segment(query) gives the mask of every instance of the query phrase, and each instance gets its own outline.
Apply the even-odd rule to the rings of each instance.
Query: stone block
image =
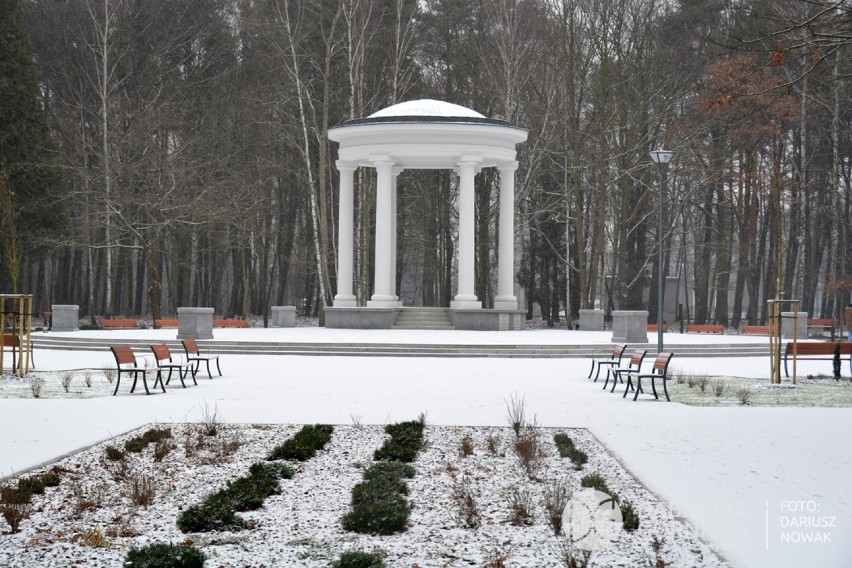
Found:
[[[579,309],[579,331],[604,331],[604,310],[584,309]]]
[[[178,319],[178,330],[177,339],[213,339],[213,322],[214,308],[202,307],[177,307]]]
[[[75,331],[79,330],[79,305],[53,305],[51,309],[52,311],[52,325],[51,330],[60,332]]]
[[[648,319],[648,311],[618,310],[613,312],[613,333],[611,341],[614,343],[648,343],[647,331]]]

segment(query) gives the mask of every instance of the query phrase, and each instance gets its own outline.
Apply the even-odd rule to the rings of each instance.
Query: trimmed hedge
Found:
[[[414,460],[417,453],[424,445],[423,435],[424,420],[397,423],[386,426],[385,430],[390,436],[374,454],[375,463],[364,472],[362,482],[355,485],[352,491],[352,508],[342,519],[343,529],[355,532],[386,535],[406,531],[411,507],[405,496],[409,493],[405,478],[412,478],[416,472],[414,468],[406,463]]]
[[[333,432],[333,426],[329,425],[318,424],[316,425],[306,425],[290,438],[274,449],[266,459],[270,461],[275,460],[290,460],[305,461],[313,457],[317,451],[322,450],[330,440]]]
[[[342,554],[340,558],[331,565],[331,568],[385,568],[386,564],[380,554],[376,553],[370,553],[359,551],[350,551]]]
[[[191,546],[168,544],[153,544],[140,548],[132,548],[126,556],[123,566],[127,568],[202,568],[206,559],[205,553]]]

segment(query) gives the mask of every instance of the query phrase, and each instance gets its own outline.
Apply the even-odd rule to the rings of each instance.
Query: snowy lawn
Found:
[[[259,356],[223,356],[223,378],[199,378],[199,386],[149,396],[128,393],[129,385],[123,381],[119,396],[33,399],[23,388],[22,398],[0,398],[0,470],[7,476],[151,423],[197,423],[206,408],[216,407],[224,421],[233,424],[295,424],[318,423],[379,425],[412,418],[425,410],[430,426],[506,427],[506,400],[515,393],[525,397],[528,410],[544,428],[587,429],[613,457],[673,514],[684,519],[733,566],[847,566],[852,554],[852,506],[846,490],[852,465],[852,441],[847,433],[852,419],[851,408],[771,407],[742,406],[698,407],[654,401],[647,395],[635,402],[601,390],[601,384],[587,380],[588,361],[580,359],[481,359]],[[344,333],[340,330],[314,330],[278,332],[238,330],[257,340],[298,340],[358,341],[523,343],[538,344],[565,342],[606,345],[609,336],[571,332],[536,331],[497,333]],[[676,359],[683,369],[712,369],[713,375],[765,380],[769,372],[768,358]],[[37,351],[39,371],[104,367],[109,352]],[[800,363],[800,376],[827,372],[824,362]],[[134,337],[173,337],[174,330],[150,331],[127,332]],[[104,383],[84,387],[84,378],[73,378],[71,390],[110,388]],[[737,342],[737,336],[702,336],[700,342]],[[117,344],[120,332],[106,332],[108,342]],[[536,566],[517,554],[514,565]],[[488,490],[488,499],[499,499],[498,491]],[[667,334],[667,346],[678,338]],[[423,560],[422,566],[443,565]],[[804,522],[826,526],[801,527]],[[441,447],[434,439],[429,449]],[[624,565],[636,565],[625,556]]]

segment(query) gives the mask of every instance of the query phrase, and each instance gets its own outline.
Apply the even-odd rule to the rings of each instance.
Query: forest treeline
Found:
[[[0,207],[3,261],[0,291],[34,293],[37,311],[55,304],[80,304],[81,315],[171,315],[180,306],[209,306],[226,316],[268,315],[269,306],[291,304],[308,315],[319,315],[336,293],[337,148],[327,139],[327,129],[402,101],[425,98],[446,100],[529,129],[529,140],[519,146],[516,191],[516,274],[519,297],[531,314],[536,303],[551,324],[584,308],[648,309],[655,320],[658,247],[663,246],[665,275],[678,281],[678,300],[689,320],[733,325],[764,322],[768,298],[796,298],[813,317],[837,316],[852,294],[852,89],[849,36],[851,3],[823,0],[240,0],[4,0],[1,4]],[[457,179],[451,171],[404,171],[399,180],[397,282],[409,282],[401,296],[407,305],[447,306],[452,296]],[[496,289],[498,174],[484,169],[476,178],[476,294],[489,307]],[[375,172],[363,168],[356,173],[355,294],[362,303],[372,294]],[[658,242],[659,173],[648,152],[661,146],[675,152],[667,173],[663,242]]]

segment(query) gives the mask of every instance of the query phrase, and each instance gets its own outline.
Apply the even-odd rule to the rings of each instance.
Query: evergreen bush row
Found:
[[[571,459],[577,469],[580,469],[588,461],[588,457],[586,453],[576,448],[572,439],[564,433],[556,433],[554,436],[554,441],[561,457]]]
[[[132,548],[128,553],[123,564],[124,568],[202,568],[206,559],[205,553],[191,546],[161,543],[148,545],[140,548]]]
[[[618,494],[611,490],[607,485],[603,477],[600,474],[595,473],[584,476],[581,480],[581,487],[591,488],[610,495],[615,503],[619,505],[622,516],[622,525],[625,530],[629,531],[633,531],[639,528],[640,522],[640,518],[633,508],[631,503],[628,501],[621,502]]]
[[[182,532],[238,531],[248,527],[248,523],[235,513],[259,509],[267,497],[280,492],[278,479],[292,479],[295,470],[284,464],[259,462],[250,467],[249,474],[229,482],[226,487],[208,496],[201,504],[191,506],[181,513],[176,522]],[[301,429],[283,444],[275,448],[266,460],[283,459],[297,459],[306,460],[325,446],[330,439],[333,429],[330,425],[308,425]]]
[[[360,551],[351,551],[342,554],[340,558],[332,564],[332,568],[385,568],[386,565],[381,555],[375,552],[371,553]]]
[[[171,428],[151,428],[141,435],[132,438],[126,441],[124,447],[127,452],[136,453],[142,452],[149,444],[158,442],[164,439],[172,437]],[[119,457],[116,453],[116,449],[111,447],[107,447],[107,456],[111,459],[117,460],[123,458],[123,456]]]
[[[384,443],[382,447],[374,452],[375,463],[364,472],[363,481],[355,485],[352,491],[352,508],[342,519],[343,528],[353,532],[385,535],[397,533],[406,530],[411,507],[405,496],[409,491],[405,480],[413,477],[416,472],[414,468],[406,463],[414,460],[417,453],[424,445],[423,434],[425,419],[398,423],[386,426],[385,430],[390,436]]]
[[[333,432],[333,426],[318,424],[316,425],[306,425],[290,438],[283,443],[272,450],[266,460],[290,460],[305,461],[314,457],[317,451],[322,450],[330,440]]]

